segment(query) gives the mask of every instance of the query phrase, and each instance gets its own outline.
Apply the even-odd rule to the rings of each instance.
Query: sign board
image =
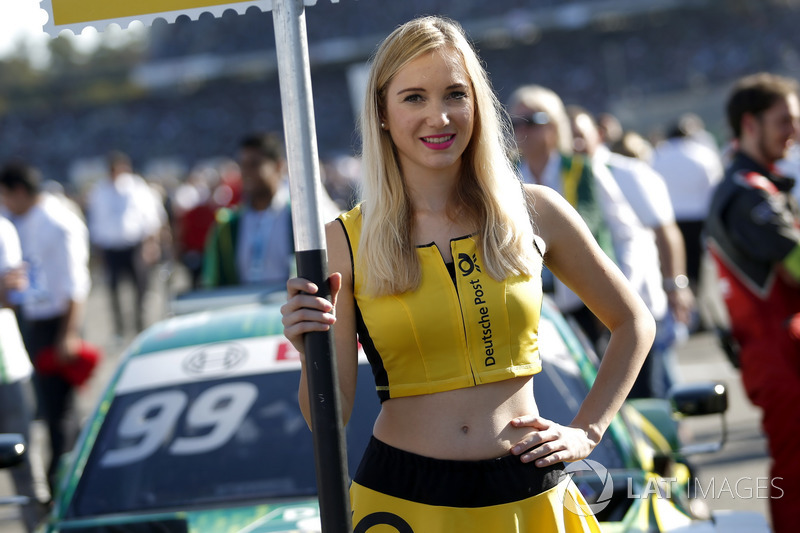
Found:
[[[263,11],[272,11],[272,0],[252,0],[248,1],[226,0],[139,0],[126,2],[103,0],[42,0],[41,6],[47,13],[49,18],[44,27],[44,31],[54,37],[64,30],[69,30],[78,35],[87,27],[93,27],[100,31],[110,24],[119,24],[123,29],[136,20],[148,26],[156,19],[161,18],[173,23],[177,17],[183,15],[196,19],[203,13],[209,13],[219,18],[227,9],[242,14],[249,8],[256,7]],[[315,5],[318,0],[303,0],[306,6]],[[330,0],[335,4],[339,0]]]

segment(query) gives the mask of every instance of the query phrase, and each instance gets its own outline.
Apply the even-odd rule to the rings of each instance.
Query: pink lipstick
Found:
[[[421,139],[422,143],[427,147],[434,150],[444,150],[450,147],[454,143],[456,136],[455,134],[442,134],[438,135],[434,135],[423,137]]]

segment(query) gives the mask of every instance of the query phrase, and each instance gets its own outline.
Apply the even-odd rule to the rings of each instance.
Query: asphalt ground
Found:
[[[698,477],[696,489],[709,510],[737,510],[756,511],[768,516],[768,502],[767,493],[769,460],[766,450],[766,442],[760,427],[760,411],[749,403],[742,388],[738,372],[728,361],[712,333],[700,332],[690,336],[677,350],[679,374],[683,382],[721,381],[726,384],[729,395],[729,407],[725,417],[728,438],[720,452],[694,455],[690,458]],[[85,332],[86,339],[104,348],[105,357],[91,380],[78,396],[79,410],[83,416],[88,416],[125,347],[134,338],[134,332],[129,330],[123,338],[114,338],[107,293],[100,274],[95,274],[93,286],[86,309]],[[150,292],[147,301],[146,323],[151,324],[166,315],[166,294],[186,288],[185,276],[181,270],[175,270],[170,276],[162,269],[153,273]],[[682,437],[687,442],[714,442],[721,437],[721,419],[717,416],[707,416],[694,419],[685,419],[682,425]],[[0,507],[0,533],[24,533],[17,508],[13,506]],[[38,421],[33,428],[33,452],[47,455],[45,430]],[[9,473],[0,471],[0,498],[14,494]],[[133,292],[129,286],[123,285],[123,301],[133,302]],[[127,323],[134,324],[131,315]]]

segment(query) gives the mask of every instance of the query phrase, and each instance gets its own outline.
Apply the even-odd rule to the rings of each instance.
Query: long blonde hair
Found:
[[[492,278],[500,280],[515,274],[536,275],[541,260],[533,249],[533,231],[520,181],[510,157],[513,152],[513,138],[508,117],[493,90],[485,70],[457,22],[440,17],[429,16],[415,19],[400,26],[384,40],[373,57],[369,75],[361,120],[363,178],[362,193],[364,218],[357,264],[369,294],[380,295],[395,294],[415,289],[420,284],[421,270],[412,235],[413,214],[391,137],[380,125],[385,106],[385,91],[396,73],[411,61],[427,52],[444,49],[451,51],[460,59],[472,84],[475,107],[473,136],[462,157],[462,173],[457,193],[466,213],[478,222],[479,242],[487,271]]]

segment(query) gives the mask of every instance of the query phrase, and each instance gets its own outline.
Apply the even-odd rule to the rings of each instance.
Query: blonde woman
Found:
[[[397,28],[379,47],[372,63],[362,120],[364,180],[363,203],[326,226],[333,304],[315,295],[318,287],[299,277],[288,281],[289,300],[282,308],[285,335],[302,354],[304,333],[334,328],[343,413],[347,421],[355,398],[358,340],[364,346],[372,365],[381,406],[370,443],[350,489],[356,532],[378,524],[392,525],[399,531],[599,531],[595,517],[569,511],[561,500],[565,493],[580,505],[582,497],[562,474],[564,462],[585,458],[597,444],[624,399],[652,342],[655,324],[641,301],[596,243],[578,215],[558,194],[542,186],[522,186],[508,157],[511,151],[508,122],[479,60],[457,23],[437,17],[420,17]],[[571,426],[561,426],[540,415],[533,395],[534,375],[541,370],[538,337],[542,261],[586,301],[613,333],[595,384]],[[299,401],[309,421],[308,393],[304,370],[299,389]]]

